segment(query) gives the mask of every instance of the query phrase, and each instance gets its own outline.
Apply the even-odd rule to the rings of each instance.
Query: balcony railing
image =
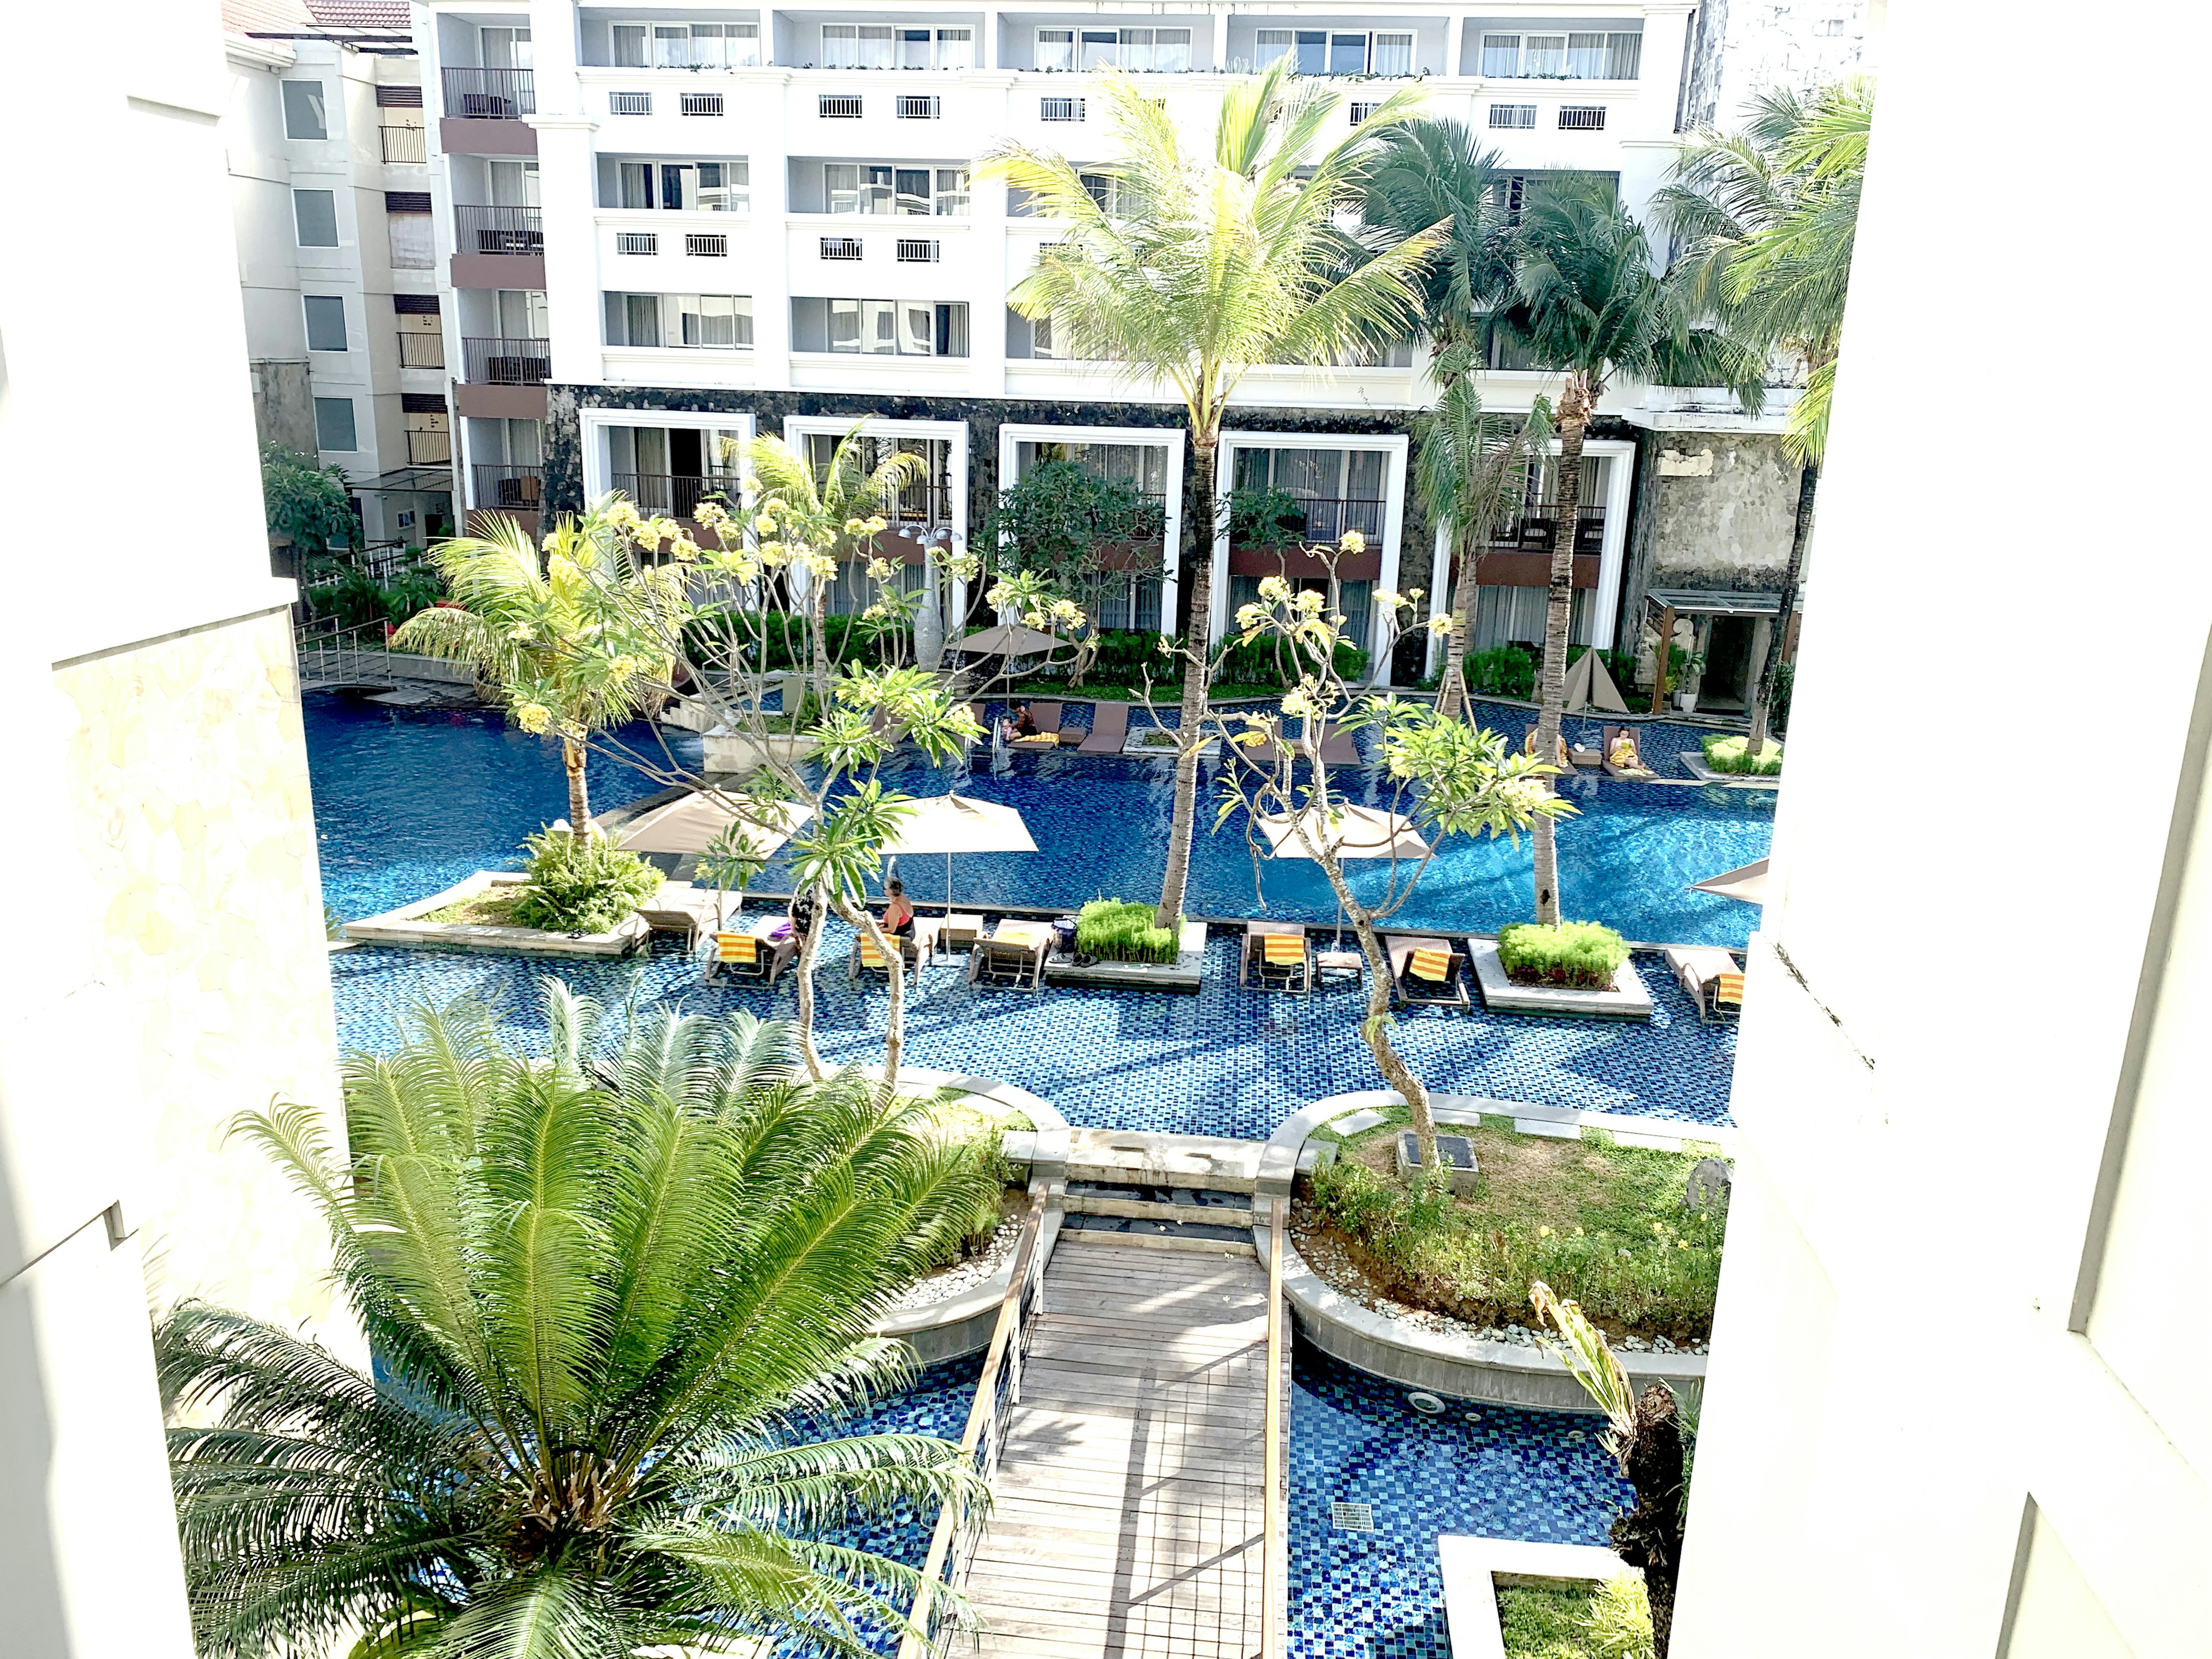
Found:
[[[427,161],[426,129],[420,125],[386,125],[380,128],[383,161],[386,163],[422,164]]]
[[[448,118],[512,119],[535,113],[533,71],[526,69],[489,69],[447,67],[443,70],[444,112]]]
[[[612,476],[611,487],[627,495],[641,514],[693,519],[702,501],[712,497],[732,502],[736,501],[738,479],[729,476],[639,475],[617,473]]]
[[[477,510],[538,511],[543,494],[542,469],[537,465],[478,464],[472,465],[472,501]]]
[[[442,334],[416,331],[402,331],[398,334],[400,366],[404,368],[442,369],[445,366]]]
[[[409,428],[405,433],[410,465],[450,465],[452,459],[450,431]]]
[[[550,344],[544,338],[468,337],[464,339],[465,380],[475,384],[527,386],[544,384],[550,377]]]
[[[543,255],[542,210],[537,207],[507,207],[456,205],[457,250],[465,254],[501,255]]]
[[[1310,543],[1336,543],[1348,531],[1356,531],[1370,543],[1380,542],[1387,510],[1386,504],[1380,501],[1296,497],[1295,504],[1304,514],[1304,526],[1286,525],[1277,540]]]
[[[1559,526],[1559,513],[1555,504],[1540,503],[1523,507],[1516,516],[1502,522],[1492,530],[1489,544],[1492,550],[1550,553],[1554,548]],[[1605,510],[1601,506],[1583,506],[1578,508],[1574,552],[1579,556],[1598,556],[1603,551]]]

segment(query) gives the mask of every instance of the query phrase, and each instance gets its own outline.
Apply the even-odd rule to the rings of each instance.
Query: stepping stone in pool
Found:
[[[1437,1137],[1438,1155],[1449,1176],[1451,1191],[1456,1195],[1471,1195],[1475,1192],[1479,1170],[1469,1139],[1466,1136],[1441,1134]],[[1397,1170],[1401,1178],[1409,1177],[1422,1164],[1417,1135],[1407,1130],[1397,1137],[1396,1157]]]

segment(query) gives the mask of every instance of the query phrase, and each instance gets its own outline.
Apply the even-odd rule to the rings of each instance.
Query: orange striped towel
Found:
[[[1740,972],[1724,972],[1717,976],[1715,999],[1717,1004],[1731,1003],[1740,1006],[1742,1001],[1745,975]]]
[[[757,962],[759,944],[751,935],[729,933],[719,933],[715,935],[718,959],[721,963],[750,964]]]
[[[1302,965],[1306,958],[1306,942],[1304,934],[1282,934],[1270,933],[1262,936],[1262,956],[1267,963],[1276,966]]]
[[[862,965],[872,967],[888,967],[890,960],[878,946],[871,935],[862,933],[857,936]]]
[[[1415,977],[1436,982],[1445,982],[1450,978],[1454,958],[1453,954],[1449,949],[1420,948],[1413,952],[1407,969]]]

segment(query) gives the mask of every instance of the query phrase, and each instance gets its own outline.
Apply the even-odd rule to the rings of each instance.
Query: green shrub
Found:
[[[1100,898],[1084,904],[1077,915],[1077,948],[1079,952],[1112,961],[1172,963],[1177,959],[1180,945],[1180,929],[1154,926],[1155,907],[1146,902]]]
[[[629,918],[658,890],[664,878],[657,868],[602,836],[581,842],[566,833],[545,832],[532,835],[525,843],[531,855],[526,869],[528,878],[514,907],[514,917],[521,926],[554,932],[591,934],[608,931]]]
[[[1534,696],[1537,668],[1536,659],[1519,646],[1510,644],[1468,654],[1464,660],[1463,671],[1468,690],[1474,693],[1528,701]]]
[[[1318,661],[1317,654],[1306,648],[1295,648],[1278,638],[1265,636],[1250,641],[1233,643],[1224,652],[1217,678],[1220,683],[1256,686],[1284,686],[1293,683]],[[1369,653],[1349,643],[1340,641],[1334,649],[1334,668],[1337,678],[1348,684],[1357,684],[1366,672]]]
[[[1775,672],[1770,708],[1770,724],[1773,730],[1786,732],[1794,687],[1795,662],[1784,662],[1778,665]]]
[[[1748,738],[1741,735],[1729,736],[1709,735],[1701,739],[1706,765],[1717,773],[1766,776],[1778,775],[1782,769],[1782,745],[1770,739],[1755,758],[1747,755]]]
[[[1501,930],[1498,940],[1500,961],[1510,978],[1516,982],[1589,989],[1607,989],[1629,952],[1620,933],[1599,923],[1565,922],[1555,925],[1528,923],[1511,925]]]

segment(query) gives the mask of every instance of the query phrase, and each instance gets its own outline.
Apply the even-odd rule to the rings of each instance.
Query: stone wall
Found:
[[[1747,434],[1660,432],[1642,434],[1637,524],[1629,569],[1632,602],[1652,587],[1690,587],[1756,590],[1779,588],[1794,533],[1802,468],[1784,453],[1779,437]]]
[[[280,610],[58,666],[53,682],[76,718],[68,742],[69,826],[89,867],[99,973],[130,1027],[115,1034],[136,1073],[155,1172],[144,1242],[157,1297],[202,1296],[295,1328],[304,1322],[341,1351],[358,1344],[333,1313],[323,1224],[253,1146],[226,1133],[239,1114],[288,1100],[321,1108],[334,1150],[343,1146],[317,851],[289,612]]]
[[[309,371],[307,362],[265,359],[251,362],[249,366],[257,436],[261,444],[276,443],[313,458],[318,453]]]

